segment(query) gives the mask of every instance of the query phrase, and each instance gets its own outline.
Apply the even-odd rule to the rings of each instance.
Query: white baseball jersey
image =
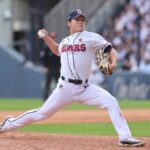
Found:
[[[88,79],[90,75],[91,71],[91,66],[92,62],[95,52],[96,49],[104,49],[107,45],[111,44],[107,42],[104,38],[97,34],[92,32],[83,31],[83,32],[74,33],[74,34],[69,36],[62,40],[62,41],[59,46],[59,53],[61,56],[61,75],[72,79],[76,78],[79,79]]]
[[[86,82],[82,82],[78,85],[72,82],[65,80],[66,78],[70,79],[74,79],[76,78],[82,81],[89,78],[91,67],[92,60],[96,49],[106,50],[105,48],[109,43],[103,38],[99,35],[95,33],[85,31],[83,32],[74,34],[69,36],[62,41],[59,46],[59,51],[61,58],[61,76],[64,76],[64,81],[62,77],[59,80],[56,88],[46,101],[42,107],[34,110],[28,111],[16,118],[12,117],[4,121],[3,126],[0,127],[0,133],[6,132],[12,130],[19,128],[27,124],[42,120],[47,118],[51,116],[55,113],[60,109],[67,105],[72,103],[77,102],[84,104],[89,105],[105,108],[108,112],[114,126],[119,136],[119,140],[127,139],[132,137],[131,133],[126,121],[121,113],[119,106],[116,99],[109,93],[105,90],[100,87]]]

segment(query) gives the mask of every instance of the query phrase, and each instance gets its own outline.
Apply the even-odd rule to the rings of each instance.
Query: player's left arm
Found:
[[[116,68],[117,64],[117,54],[116,50],[112,47],[109,52],[110,63],[109,65],[109,69],[112,73]]]
[[[113,47],[111,43],[110,43],[101,36],[97,34],[96,34],[94,39],[93,46],[96,50],[96,54],[97,62],[99,69],[100,70],[106,75],[111,75],[115,69],[117,65],[117,53],[115,49]]]

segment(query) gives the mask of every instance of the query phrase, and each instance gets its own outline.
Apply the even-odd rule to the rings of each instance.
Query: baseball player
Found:
[[[16,129],[31,123],[49,118],[51,116],[59,110],[65,106],[72,103],[77,102],[88,105],[96,106],[101,108],[105,108],[108,112],[115,129],[119,136],[119,140],[118,145],[123,146],[143,146],[145,143],[132,137],[130,130],[126,121],[122,114],[116,99],[112,95],[102,88],[92,84],[88,80],[90,75],[92,62],[96,49],[100,49],[101,51],[109,53],[110,61],[109,68],[110,72],[113,72],[116,66],[117,58],[117,54],[112,45],[108,42],[101,36],[95,33],[91,32],[85,31],[85,23],[86,17],[81,11],[77,9],[69,13],[66,19],[67,23],[70,33],[70,35],[63,39],[60,44],[56,43],[53,39],[48,36],[47,30],[43,29],[39,30],[38,33],[39,38],[43,39],[48,46],[54,54],[60,56],[61,62],[61,66],[60,77],[57,85],[55,89],[52,94],[48,97],[47,101],[40,108],[28,111],[16,118],[10,116],[10,117],[5,118],[3,122],[0,127],[0,133],[2,133]]]

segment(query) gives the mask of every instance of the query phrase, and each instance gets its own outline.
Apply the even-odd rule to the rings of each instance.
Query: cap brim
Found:
[[[86,18],[84,14],[79,14],[77,15],[71,19],[76,19],[76,18],[81,16],[82,17],[83,17],[85,21],[86,19]]]

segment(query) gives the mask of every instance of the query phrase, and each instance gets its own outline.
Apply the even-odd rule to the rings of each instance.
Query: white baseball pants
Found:
[[[88,85],[87,83],[79,85],[76,85],[59,79],[59,81],[56,88],[43,105],[43,106],[37,109],[28,111],[16,118],[11,119],[11,121],[6,122],[4,126],[1,130],[5,131],[4,132],[16,129],[28,124],[45,119],[49,118],[51,116],[59,110],[65,106],[74,102],[78,102],[84,104],[95,106],[99,106],[98,107],[107,109],[108,112],[112,122],[119,136],[119,140],[127,139],[128,138],[132,138],[131,133],[126,121],[123,116],[121,112],[116,99],[105,90],[95,85],[91,84]]]

